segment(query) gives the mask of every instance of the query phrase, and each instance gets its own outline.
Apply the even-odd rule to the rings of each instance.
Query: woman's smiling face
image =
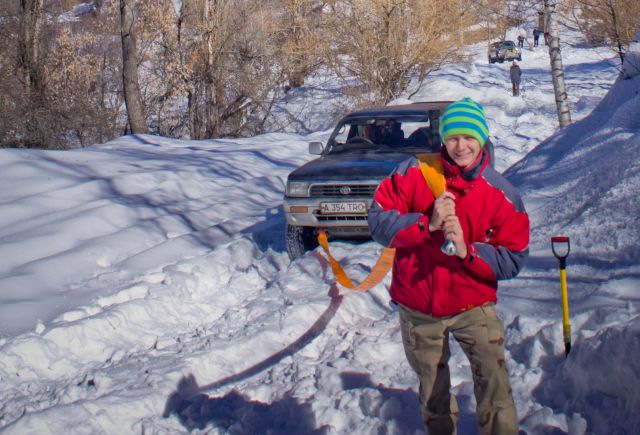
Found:
[[[457,165],[463,168],[466,167],[475,161],[479,154],[481,149],[481,146],[477,139],[476,139],[471,136],[459,134],[461,135],[455,135],[448,137],[445,141],[445,146],[450,157]]]

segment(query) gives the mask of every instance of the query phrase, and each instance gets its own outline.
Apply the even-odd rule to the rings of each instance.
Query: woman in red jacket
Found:
[[[529,220],[518,192],[511,184],[489,165],[489,155],[484,147],[489,131],[483,108],[471,99],[466,98],[450,104],[440,119],[440,135],[444,143],[440,156],[446,182],[446,192],[436,198],[427,184],[416,157],[405,161],[378,187],[369,216],[369,226],[374,239],[385,246],[396,248],[390,292],[392,299],[398,303],[405,355],[420,379],[420,403],[425,424],[430,434],[454,434],[458,409],[455,397],[450,393],[449,356],[449,333],[458,341],[470,362],[477,405],[477,416],[481,434],[517,434],[517,419],[504,359],[504,329],[495,312],[497,281],[516,276],[528,256]],[[447,255],[440,249],[447,239],[455,245],[455,254]]]

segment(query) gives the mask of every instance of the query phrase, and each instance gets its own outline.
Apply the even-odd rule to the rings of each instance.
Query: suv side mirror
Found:
[[[324,147],[323,143],[319,141],[313,141],[309,143],[309,153],[312,154],[319,155],[323,153]]]

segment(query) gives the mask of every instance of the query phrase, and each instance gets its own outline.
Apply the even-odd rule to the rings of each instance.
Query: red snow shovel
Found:
[[[563,332],[565,347],[565,357],[569,354],[571,347],[571,332],[569,320],[568,293],[566,279],[566,259],[570,251],[570,244],[569,237],[563,236],[555,236],[551,238],[552,250],[554,255],[559,261],[561,292],[561,297],[563,320]]]

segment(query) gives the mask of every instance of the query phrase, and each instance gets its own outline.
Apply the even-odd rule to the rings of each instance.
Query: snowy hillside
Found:
[[[0,150],[0,385],[0,433],[13,434],[231,433],[236,434],[424,434],[417,402],[417,382],[404,357],[396,312],[387,295],[390,276],[368,293],[351,292],[335,285],[330,267],[319,250],[291,263],[283,246],[282,196],[288,172],[313,157],[307,153],[307,141],[327,139],[329,122],[321,117],[321,107],[335,107],[319,89],[299,89],[287,98],[292,113],[303,105],[315,108],[299,127],[305,134],[277,133],[239,140],[181,141],[151,136],[125,137],[84,149],[69,151]],[[412,101],[473,97],[486,107],[499,166],[522,192],[532,223],[532,256],[518,278],[500,285],[498,309],[507,331],[507,360],[522,431],[528,434],[628,434],[640,432],[640,294],[639,201],[640,77],[619,81],[614,54],[569,40],[562,52],[574,124],[559,132],[545,47],[524,51],[521,65],[526,86],[522,99],[510,96],[507,64],[487,64],[484,44],[474,47],[474,63],[447,68],[430,78]],[[567,268],[574,347],[564,359],[557,259],[552,256],[549,240],[552,235],[569,235],[572,245]],[[461,407],[460,434],[477,434],[469,364],[455,343],[451,363],[453,385]],[[381,248],[374,243],[334,242],[331,249],[356,282],[367,274]]]

